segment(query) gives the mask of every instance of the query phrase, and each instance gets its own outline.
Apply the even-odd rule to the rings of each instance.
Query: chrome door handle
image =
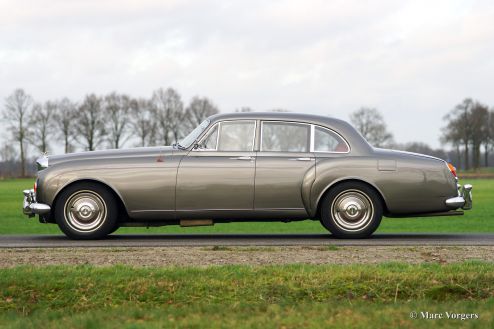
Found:
[[[312,161],[312,158],[308,157],[298,157],[300,158],[295,158],[289,160],[302,161]]]
[[[229,159],[238,160],[253,160],[253,157],[249,156],[241,156],[239,157],[235,157]]]

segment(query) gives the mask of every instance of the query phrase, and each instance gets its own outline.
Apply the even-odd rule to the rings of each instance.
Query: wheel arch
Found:
[[[103,181],[96,179],[80,178],[82,179],[77,179],[69,182],[60,188],[58,190],[53,199],[52,209],[55,209],[58,200],[62,192],[68,188],[75,185],[85,183],[94,183],[99,185],[103,187],[109,191],[114,197],[117,202],[117,206],[119,214],[119,221],[123,221],[121,220],[129,217],[127,209],[120,194],[109,184]],[[54,220],[53,215],[51,220]]]
[[[321,202],[326,194],[332,189],[340,185],[345,183],[352,182],[364,184],[374,190],[379,197],[382,205],[384,215],[389,213],[385,196],[382,192],[376,185],[369,182],[363,179],[359,178],[351,178],[343,178],[335,181],[328,185],[320,194],[316,200],[315,206],[316,212],[316,217],[320,217],[321,206]]]

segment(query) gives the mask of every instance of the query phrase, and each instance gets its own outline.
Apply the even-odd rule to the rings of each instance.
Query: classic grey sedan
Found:
[[[362,238],[370,236],[378,227],[383,216],[392,217],[440,216],[459,215],[472,207],[471,185],[460,186],[453,166],[438,158],[419,154],[374,148],[347,122],[329,117],[290,113],[252,113],[221,114],[209,117],[180,142],[172,146],[86,152],[46,157],[37,160],[38,172],[34,189],[24,191],[23,213],[31,217],[37,214],[41,223],[56,223],[68,237],[76,239],[100,239],[113,232],[120,226],[158,226],[175,224],[190,226],[239,221],[278,221],[317,220],[337,238]]]

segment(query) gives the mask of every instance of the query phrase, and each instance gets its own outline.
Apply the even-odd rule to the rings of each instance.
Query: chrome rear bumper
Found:
[[[459,185],[458,193],[457,197],[450,198],[446,200],[446,205],[452,209],[456,209],[461,208],[464,210],[468,210],[471,209],[473,205],[472,200],[472,193],[471,191],[473,187],[469,184],[465,184],[464,186]]]
[[[36,202],[36,196],[33,189],[29,190],[24,190],[23,192],[24,196],[23,207],[23,213],[28,216],[31,217],[35,216],[37,214],[41,215],[49,213],[51,209],[52,208],[48,205]]]

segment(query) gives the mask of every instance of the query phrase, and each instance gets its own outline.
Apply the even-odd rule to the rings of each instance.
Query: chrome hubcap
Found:
[[[342,229],[348,231],[358,231],[363,229],[369,225],[374,215],[374,207],[369,197],[364,193],[358,190],[346,190],[337,195],[331,205],[331,213],[336,225]]]
[[[96,230],[103,224],[106,217],[107,210],[106,205],[102,198],[96,193],[92,191],[78,191],[69,198],[65,204],[64,211],[67,222],[73,229],[82,232],[91,232]]]

